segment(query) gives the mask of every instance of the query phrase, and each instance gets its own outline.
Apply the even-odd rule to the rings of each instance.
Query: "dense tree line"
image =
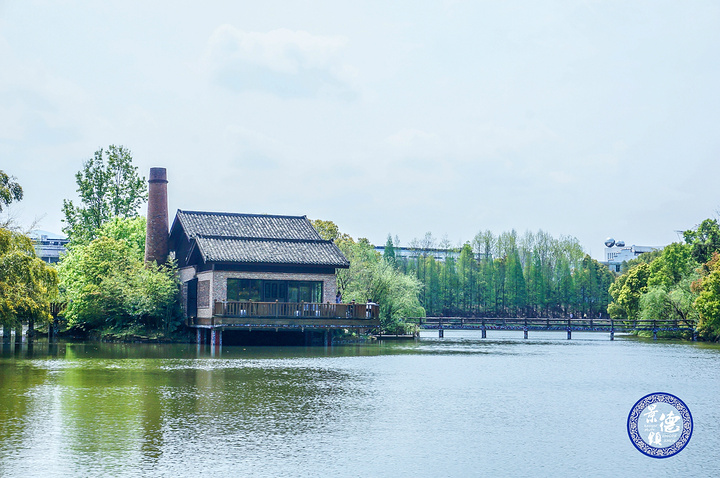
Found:
[[[690,326],[695,325],[701,339],[717,341],[720,337],[720,264],[720,226],[715,219],[706,219],[695,229],[683,232],[685,243],[673,243],[659,251],[644,254],[625,265],[624,272],[609,289],[613,299],[607,310],[614,319],[631,321],[637,319],[654,320],[674,320]]]
[[[421,284],[420,301],[428,315],[459,316],[561,316],[571,313],[593,317],[605,314],[610,300],[608,289],[615,276],[606,267],[585,254],[575,238],[563,237],[556,239],[542,231],[536,233],[528,232],[520,237],[514,230],[496,236],[490,231],[482,232],[458,249],[447,248],[447,241],[437,243],[429,233],[421,240],[415,240],[410,243],[411,257],[401,257],[394,253],[397,241],[388,236],[384,256],[395,263],[397,268],[405,274],[417,278]],[[447,252],[436,258],[438,247]]]

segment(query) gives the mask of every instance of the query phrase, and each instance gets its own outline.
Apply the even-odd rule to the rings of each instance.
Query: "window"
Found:
[[[253,279],[227,279],[227,300],[247,301],[250,300],[257,301],[261,301],[261,280]]]
[[[227,300],[245,301],[249,300],[267,302],[313,302],[318,303],[322,302],[323,292],[323,285],[322,281],[284,281],[249,279],[227,279]]]

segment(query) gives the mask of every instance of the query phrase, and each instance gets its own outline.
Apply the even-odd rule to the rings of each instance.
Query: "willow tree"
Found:
[[[22,321],[27,319],[38,320],[50,320],[50,302],[57,294],[57,274],[55,270],[36,256],[32,242],[28,237],[4,228],[0,228],[0,323],[6,327],[15,327]]]

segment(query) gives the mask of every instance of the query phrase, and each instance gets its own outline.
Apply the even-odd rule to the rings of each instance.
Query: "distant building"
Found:
[[[460,249],[426,248],[398,247],[393,248],[396,257],[413,258],[423,255],[428,256],[433,256],[436,261],[443,261],[449,257],[456,259],[460,257]],[[385,246],[374,246],[375,251],[383,255],[385,251]]]
[[[66,245],[70,242],[67,238],[47,231],[37,230],[33,230],[29,235],[33,243],[35,249],[36,255],[44,261],[51,264],[59,262],[61,255],[66,252]]]
[[[635,259],[642,254],[660,249],[659,247],[641,246],[631,245],[633,246],[617,247],[606,247],[605,252],[605,261],[603,262],[612,272],[620,272],[622,263],[631,260]]]

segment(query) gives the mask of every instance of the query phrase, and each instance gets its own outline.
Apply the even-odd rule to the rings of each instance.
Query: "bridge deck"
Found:
[[[695,337],[696,324],[692,322],[686,322],[674,320],[649,320],[617,321],[612,319],[558,318],[490,318],[436,317],[427,317],[414,319],[421,329],[439,330],[441,337],[443,330],[482,330],[484,338],[486,330],[524,330],[526,339],[528,330],[543,331],[567,331],[570,339],[572,331],[597,332],[609,332],[613,338],[615,332],[651,331],[656,339],[658,332],[667,331],[685,331],[692,332]]]

